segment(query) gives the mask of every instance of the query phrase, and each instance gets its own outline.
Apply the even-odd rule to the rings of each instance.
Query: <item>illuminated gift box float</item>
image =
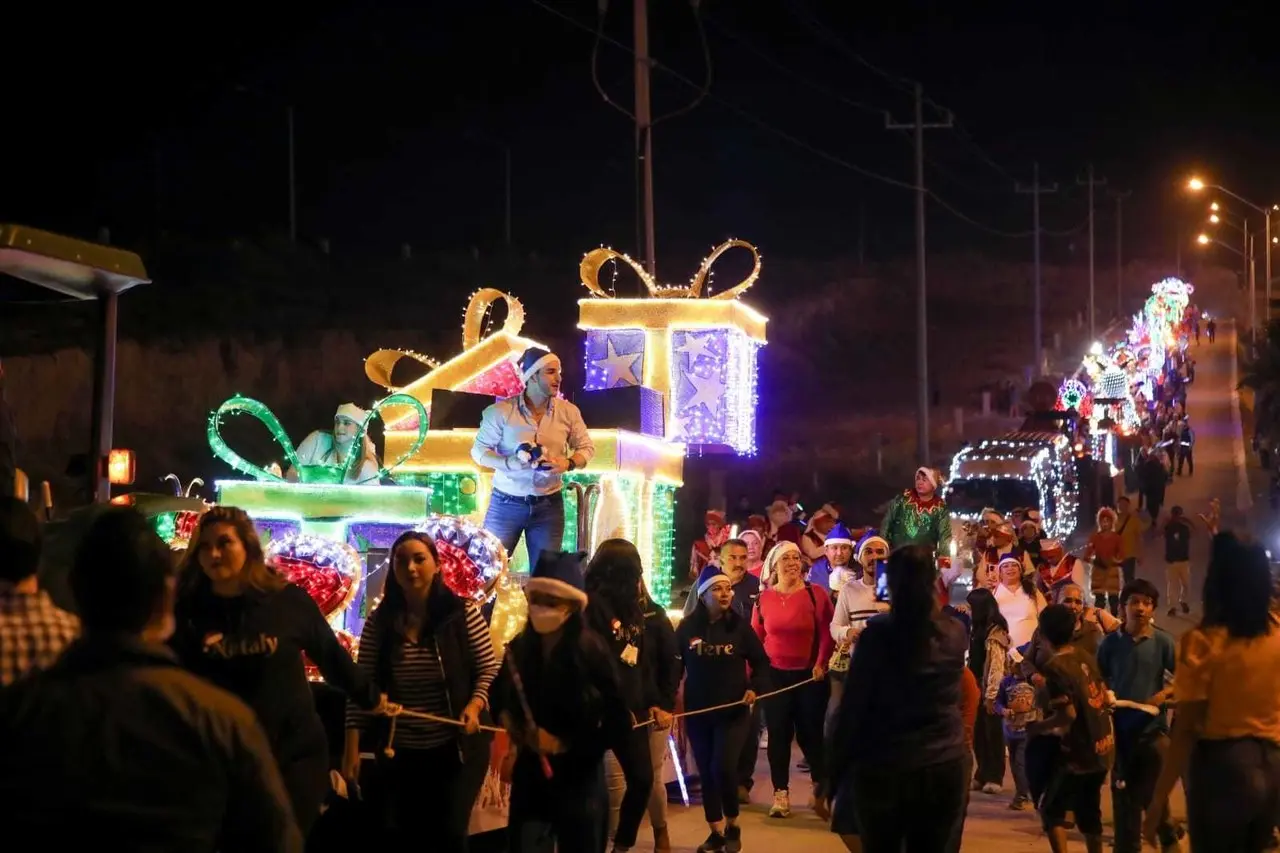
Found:
[[[744,456],[756,453],[757,360],[759,348],[766,344],[766,317],[737,298],[754,284],[761,271],[761,258],[754,245],[734,239],[715,247],[699,266],[688,285],[681,287],[660,286],[634,259],[606,247],[587,252],[580,265],[580,280],[593,296],[579,301],[579,327],[585,331],[585,390],[592,391],[640,385],[661,393],[665,401],[665,438],[693,449],[724,447]],[[751,272],[733,287],[704,296],[713,264],[733,247],[748,250],[754,259]],[[598,282],[604,264],[619,261],[634,270],[650,294],[649,298],[619,299]]]
[[[597,453],[586,469],[567,475],[565,549],[590,550],[606,537],[619,536],[635,541],[646,568],[650,592],[661,603],[669,600],[674,549],[674,492],[682,483],[684,445],[620,428],[589,429]],[[512,396],[523,391],[515,365],[525,348],[545,345],[519,336],[524,320],[523,308],[513,296],[488,288],[473,296],[464,318],[463,351],[413,382],[397,387],[391,380],[391,367],[406,355],[426,364],[425,358],[402,350],[382,350],[366,359],[366,374],[383,387],[415,399],[425,411],[430,405],[432,391],[449,391],[495,397]],[[477,428],[431,426],[422,444],[416,445],[419,424],[412,413],[390,419],[385,435],[385,455],[406,458],[393,475],[397,484],[430,490],[430,510],[482,523],[492,490],[492,470],[477,466],[470,456]],[[507,302],[507,320],[500,331],[481,337],[485,313],[500,300]],[[528,572],[528,555],[523,547],[510,556],[512,571]],[[733,309],[733,303],[720,301],[721,305]]]

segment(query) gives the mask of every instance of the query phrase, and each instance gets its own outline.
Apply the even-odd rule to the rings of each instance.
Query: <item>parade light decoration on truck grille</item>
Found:
[[[948,480],[1013,480],[1034,483],[1040,495],[1040,510],[1047,535],[1063,540],[1076,528],[1078,509],[1078,495],[1070,486],[1076,482],[1074,470],[1067,471],[1066,465],[1073,464],[1066,437],[1059,435],[1050,440],[1000,439],[985,440],[977,446],[963,449],[953,457]],[[965,463],[986,462],[1021,467],[1025,465],[1026,473],[1007,469],[987,472],[963,470]],[[958,519],[971,520],[965,514],[953,513]]]

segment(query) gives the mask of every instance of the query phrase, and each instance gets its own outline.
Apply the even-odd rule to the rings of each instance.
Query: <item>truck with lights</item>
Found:
[[[1017,508],[1035,508],[1040,511],[1045,535],[1064,541],[1078,525],[1080,494],[1075,457],[1070,439],[1060,432],[1019,431],[984,440],[960,450],[953,459],[944,493],[958,542],[965,538],[961,532],[965,524],[978,521],[984,509],[992,509],[1005,516]]]

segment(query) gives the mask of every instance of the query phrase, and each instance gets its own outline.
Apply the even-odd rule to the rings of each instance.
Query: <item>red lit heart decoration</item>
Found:
[[[472,600],[483,600],[485,580],[480,568],[467,554],[465,550],[447,541],[440,540],[436,542],[439,567],[445,583],[452,592],[461,597]]]
[[[296,533],[272,541],[267,548],[267,558],[285,578],[307,592],[327,619],[332,622],[351,604],[360,585],[362,573],[359,555],[349,545],[313,535]]]
[[[433,514],[414,529],[428,534],[436,543],[440,566],[446,585],[456,594],[475,602],[482,602],[490,595],[492,583],[507,566],[507,554],[501,542],[491,533],[467,519],[454,516]]]

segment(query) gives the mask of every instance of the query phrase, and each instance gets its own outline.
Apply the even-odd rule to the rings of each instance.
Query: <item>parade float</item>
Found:
[[[510,556],[481,526],[492,489],[492,474],[470,458],[481,410],[495,399],[522,391],[516,360],[527,347],[544,345],[524,336],[525,307],[511,294],[487,287],[474,293],[463,312],[461,351],[443,362],[409,349],[382,349],[365,359],[365,376],[388,392],[365,410],[346,404],[360,417],[353,446],[362,447],[374,419],[384,421],[385,448],[375,476],[359,478],[360,453],[350,453],[346,465],[312,464],[265,402],[237,394],[210,414],[207,437],[213,454],[245,478],[216,481],[216,502],[242,507],[254,520],[270,552],[322,601],[335,629],[355,635],[376,596],[391,542],[407,528],[424,529],[459,552],[456,570],[447,574],[454,592],[477,601],[492,595],[506,573],[517,579],[529,566],[523,547]],[[597,455],[585,469],[568,474],[564,548],[590,551],[605,538],[620,536],[635,542],[644,562],[650,594],[668,604],[674,560],[674,509],[686,452],[719,449],[745,455],[756,452],[756,371],[759,348],[766,343],[766,318],[739,298],[759,277],[762,261],[754,245],[731,239],[711,250],[685,287],[661,286],[627,255],[603,247],[586,253],[579,266],[580,280],[591,296],[579,301],[579,327],[584,330],[584,389],[574,399],[586,414]],[[261,465],[238,453],[222,434],[226,420],[248,415],[265,426],[280,450],[280,461]],[[751,256],[750,272],[732,288],[710,293],[712,266],[733,248]],[[647,298],[624,299],[599,282],[607,266],[632,268],[647,291]],[[172,543],[184,543],[196,514],[157,516],[157,527]],[[393,370],[407,359],[426,371],[406,384],[392,380]],[[493,308],[505,307],[507,317],[496,331],[488,328]]]

